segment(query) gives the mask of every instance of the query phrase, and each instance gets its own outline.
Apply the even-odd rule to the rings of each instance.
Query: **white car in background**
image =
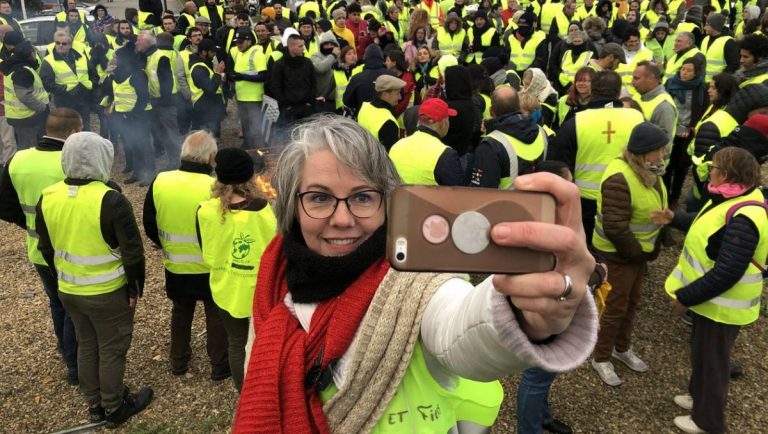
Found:
[[[55,17],[56,13],[47,13],[19,21],[20,26],[25,38],[30,41],[37,50],[42,59],[46,55],[47,47],[53,40],[53,35],[56,29]],[[86,10],[87,18],[89,23],[93,21],[93,18],[89,11]]]

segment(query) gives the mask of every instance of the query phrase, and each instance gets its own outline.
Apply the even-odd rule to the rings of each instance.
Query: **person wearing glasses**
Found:
[[[210,273],[209,280],[212,298],[217,306],[227,336],[229,365],[235,388],[240,391],[243,380],[246,342],[249,334],[249,319],[252,309],[256,279],[263,251],[276,233],[276,219],[267,198],[257,185],[253,158],[244,150],[237,148],[226,148],[216,152],[215,163],[216,180],[212,188],[212,198],[201,203],[197,211],[197,234],[202,253],[203,262]]]
[[[402,181],[384,148],[354,120],[333,115],[317,115],[293,129],[292,139],[279,158],[273,180],[276,190],[275,212],[279,233],[262,254],[255,293],[247,370],[233,429],[234,434],[267,430],[286,432],[458,432],[458,424],[481,433],[493,424],[504,396],[500,384],[495,380],[534,365],[554,372],[574,369],[586,359],[596,339],[597,320],[593,297],[584,295],[595,264],[586,247],[578,209],[578,188],[554,174],[537,174],[516,178],[515,189],[551,192],[559,203],[557,224],[500,223],[488,234],[498,246],[526,246],[557,255],[557,269],[546,273],[491,276],[474,288],[463,275],[395,272],[385,259],[387,198]]]
[[[77,111],[82,117],[84,131],[90,131],[90,110],[91,92],[94,82],[98,82],[98,77],[94,69],[90,66],[86,55],[72,49],[72,37],[65,31],[57,31],[54,35],[55,49],[44,58],[39,72],[44,88],[53,98],[54,106],[71,108]]]

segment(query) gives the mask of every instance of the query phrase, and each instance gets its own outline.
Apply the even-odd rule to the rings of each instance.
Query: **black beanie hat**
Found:
[[[17,31],[11,31],[6,33],[2,41],[9,45],[14,45],[14,46],[20,43],[24,40],[23,34]]]
[[[322,29],[325,32],[329,31],[332,29],[332,25],[330,21],[326,19],[320,19],[318,22],[318,27]]]
[[[239,148],[225,148],[218,151],[215,158],[215,172],[217,176],[217,180],[223,184],[229,185],[240,184],[244,183],[251,179],[254,174],[254,162],[251,156],[245,151]]]
[[[649,122],[645,121],[634,127],[630,135],[627,148],[631,153],[638,155],[642,155],[668,145],[670,140],[667,134],[657,126]]]

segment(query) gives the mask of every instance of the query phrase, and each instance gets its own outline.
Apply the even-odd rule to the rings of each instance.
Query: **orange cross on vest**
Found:
[[[606,135],[606,137],[607,143],[610,144],[611,142],[611,137],[613,133],[616,133],[616,131],[611,129],[611,121],[608,121],[607,124],[607,129],[601,133]]]

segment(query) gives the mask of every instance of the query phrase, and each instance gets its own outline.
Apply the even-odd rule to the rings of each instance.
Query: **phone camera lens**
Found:
[[[398,252],[396,255],[396,259],[399,261],[403,261],[405,258],[405,254],[402,252]]]

